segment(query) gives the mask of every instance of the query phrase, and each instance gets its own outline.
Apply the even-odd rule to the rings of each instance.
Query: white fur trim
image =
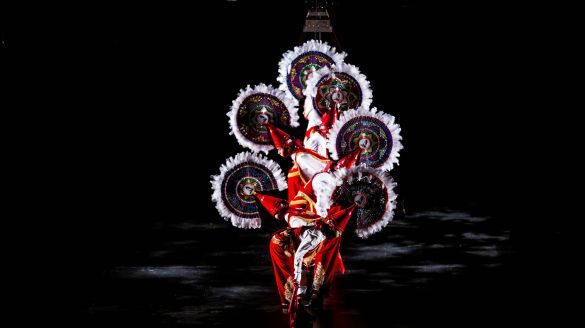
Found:
[[[230,130],[230,134],[234,134],[238,142],[238,143],[244,147],[256,152],[262,152],[266,153],[275,147],[272,145],[264,145],[255,143],[246,138],[239,130],[237,124],[237,115],[239,108],[245,99],[250,96],[255,94],[262,93],[271,95],[283,102],[290,115],[290,126],[295,127],[299,126],[297,109],[295,107],[294,100],[286,95],[283,91],[274,88],[270,85],[266,85],[261,83],[261,84],[254,86],[253,88],[248,85],[244,91],[244,89],[240,90],[237,98],[232,103],[231,108],[227,115],[229,118]]]
[[[261,220],[259,216],[256,218],[242,218],[230,211],[223,201],[221,191],[221,186],[227,172],[239,164],[246,162],[254,162],[267,168],[273,175],[277,183],[278,190],[283,190],[287,188],[287,184],[283,173],[279,165],[275,162],[266,158],[260,154],[256,154],[249,152],[242,152],[227,159],[225,164],[222,164],[218,175],[211,176],[212,194],[212,198],[221,217],[230,222],[236,227],[243,228],[260,228],[261,224]]]
[[[341,185],[342,181],[335,173],[322,172],[315,175],[312,180],[312,185],[316,198],[316,213],[322,217],[326,217],[329,209],[333,203],[332,198],[333,193],[337,186]]]
[[[377,177],[382,181],[386,188],[387,203],[385,211],[380,221],[365,229],[356,229],[356,233],[359,237],[364,239],[379,231],[384,227],[388,225],[388,223],[392,221],[394,215],[394,211],[396,207],[396,201],[397,195],[394,190],[396,184],[392,178],[388,173],[378,169],[369,168],[363,165],[359,165],[350,169],[351,170],[340,171],[339,175],[342,180],[349,176],[357,175],[357,180],[370,179],[372,175]]]
[[[394,166],[399,164],[399,151],[404,148],[401,142],[402,138],[400,134],[401,129],[399,124],[395,123],[395,117],[389,114],[379,111],[375,108],[368,109],[363,107],[361,107],[353,111],[346,111],[342,113],[339,120],[335,121],[327,137],[327,147],[333,159],[338,160],[340,156],[337,152],[336,146],[341,128],[350,120],[360,116],[367,117],[373,117],[383,122],[388,128],[391,134],[393,144],[390,154],[387,159],[379,168],[381,169],[390,171]]]
[[[347,55],[345,52],[337,53],[335,47],[332,47],[328,44],[319,40],[309,40],[302,45],[284,53],[280,62],[279,63],[279,75],[277,80],[280,84],[279,89],[287,93],[292,98],[296,100],[296,106],[298,106],[298,101],[294,95],[291,92],[288,86],[288,79],[292,62],[300,56],[308,52],[320,52],[329,57],[334,61],[334,65],[338,65],[342,63]]]
[[[321,78],[331,74],[333,76],[337,73],[345,73],[351,76],[357,81],[361,91],[362,100],[358,107],[369,108],[372,102],[372,91],[370,87],[370,83],[365,75],[360,73],[359,69],[354,65],[343,63],[341,63],[334,66],[330,69],[328,67],[324,67],[313,73],[306,82],[306,87],[303,92],[307,98],[305,101],[304,115],[306,116],[313,108],[313,99],[316,95],[317,91],[316,85],[321,79]]]

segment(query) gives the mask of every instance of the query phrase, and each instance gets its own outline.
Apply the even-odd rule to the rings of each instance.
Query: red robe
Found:
[[[295,163],[291,169],[289,170],[287,178],[288,190],[288,201],[290,202],[297,194],[300,189],[304,186],[305,182],[302,177],[300,173],[300,171],[297,164]]]
[[[294,255],[300,241],[299,235],[304,227],[293,228],[289,228],[278,231],[272,236],[269,246],[278,293],[282,303],[285,304],[290,301],[293,292],[294,270]],[[295,217],[307,222],[312,222],[319,218],[315,213],[315,197],[311,185],[311,180],[307,184],[303,182],[303,179],[296,165],[289,172],[288,185],[289,183],[289,199],[288,218]],[[312,258],[316,255],[316,251],[308,253],[306,257]],[[295,195],[291,197],[291,185],[296,189]]]
[[[341,234],[351,214],[347,215],[332,220],[336,229],[324,228],[328,236],[315,250],[308,253],[304,258],[303,263],[308,266],[313,266],[313,283],[312,288],[315,292],[320,290],[322,286],[332,284],[335,273],[345,273],[345,268],[339,251],[341,240]],[[293,292],[294,262],[294,254],[300,240],[299,235],[304,227],[299,228],[285,229],[277,232],[272,236],[269,248],[273,266],[276,283],[280,299],[283,304],[289,302]],[[311,202],[306,200],[304,196],[298,195],[293,200],[299,201],[289,211],[289,216],[292,210],[295,216],[301,217],[304,220],[316,220],[314,215],[311,210]],[[330,215],[337,212],[342,208],[338,205],[334,205],[329,211]]]

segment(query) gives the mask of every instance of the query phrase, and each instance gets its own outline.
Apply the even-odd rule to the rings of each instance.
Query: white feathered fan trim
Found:
[[[341,63],[334,66],[330,69],[328,67],[324,67],[313,73],[306,82],[306,88],[302,91],[307,98],[305,101],[305,106],[303,114],[306,116],[313,108],[313,100],[317,93],[317,89],[316,85],[320,81],[322,77],[332,74],[333,76],[337,73],[345,73],[353,77],[358,82],[362,95],[362,100],[358,107],[369,108],[372,102],[372,91],[370,87],[370,83],[365,75],[360,73],[359,69],[354,65],[343,63]]]
[[[333,203],[332,197],[335,190],[343,181],[340,177],[342,171],[335,172],[321,172],[316,174],[313,178],[312,185],[316,198],[316,203],[315,205],[317,214],[323,217],[326,217],[328,212]]]
[[[383,122],[388,127],[392,137],[392,148],[390,154],[385,163],[380,166],[379,169],[391,171],[394,166],[399,164],[399,151],[404,148],[401,142],[402,138],[400,134],[401,130],[400,125],[395,122],[395,117],[382,111],[379,111],[375,108],[368,109],[363,107],[361,107],[353,111],[346,111],[342,113],[339,120],[335,121],[327,137],[327,147],[333,159],[338,160],[340,156],[337,152],[336,145],[340,130],[347,122],[356,117],[363,116],[373,117]]]
[[[384,184],[386,188],[387,198],[388,199],[385,211],[380,221],[370,227],[363,229],[356,229],[355,232],[361,238],[365,239],[375,233],[380,231],[383,227],[387,226],[389,222],[391,222],[394,216],[394,211],[396,207],[396,201],[397,195],[394,190],[396,184],[392,178],[388,173],[378,169],[369,168],[363,165],[360,165],[340,173],[340,177],[342,180],[351,175],[358,173],[358,180],[367,179],[366,175],[373,175],[379,178]]]
[[[246,138],[240,131],[237,124],[237,117],[238,111],[241,105],[246,98],[252,95],[260,93],[268,94],[274,96],[284,103],[290,115],[290,126],[295,127],[299,126],[299,117],[293,99],[288,96],[282,91],[274,88],[270,85],[266,85],[262,83],[253,87],[253,88],[248,85],[245,90],[241,89],[236,99],[232,103],[230,111],[227,113],[231,130],[229,133],[235,135],[238,143],[244,147],[256,152],[262,152],[266,153],[275,147],[272,145],[261,145],[253,142]]]
[[[295,99],[296,103],[295,105],[298,106],[298,101],[294,95],[293,95],[288,86],[288,77],[291,69],[291,65],[294,60],[300,56],[308,52],[320,52],[329,57],[334,61],[334,65],[338,65],[342,63],[347,55],[345,52],[336,52],[336,48],[331,46],[325,42],[318,40],[309,40],[302,45],[295,48],[284,53],[280,62],[279,63],[279,75],[277,80],[280,84],[279,89],[287,93],[291,98]]]
[[[248,229],[249,228],[261,228],[261,221],[260,217],[256,218],[242,218],[231,212],[224,203],[221,192],[221,186],[227,172],[241,163],[250,161],[264,166],[270,171],[271,171],[277,183],[278,190],[283,190],[287,188],[287,184],[283,173],[279,165],[275,162],[266,158],[260,154],[256,154],[249,152],[242,152],[227,159],[225,164],[222,164],[218,175],[211,176],[212,194],[212,198],[221,217],[230,222],[236,227]]]

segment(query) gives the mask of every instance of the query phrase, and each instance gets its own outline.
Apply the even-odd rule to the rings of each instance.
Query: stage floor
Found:
[[[302,325],[317,327],[426,327],[439,324],[461,327],[491,326],[503,320],[509,323],[523,320],[514,303],[523,299],[526,286],[522,285],[522,272],[519,268],[514,232],[503,219],[476,215],[454,210],[429,210],[411,213],[393,222],[378,234],[364,241],[350,235],[343,240],[341,253],[347,269],[345,276],[340,276],[326,301],[322,312],[313,318],[307,317]],[[287,316],[281,313],[267,247],[270,237],[270,230],[239,230],[216,217],[205,224],[195,224],[186,219],[160,220],[150,222],[148,242],[137,243],[135,247],[98,270],[89,281],[88,293],[87,326],[95,327],[128,326],[158,326],[163,327],[224,326],[287,327]]]

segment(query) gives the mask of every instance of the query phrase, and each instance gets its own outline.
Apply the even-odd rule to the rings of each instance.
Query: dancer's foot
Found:
[[[287,303],[282,303],[281,306],[281,310],[283,314],[288,314],[289,312],[289,304]]]
[[[311,307],[315,309],[319,309],[322,308],[323,302],[323,296],[317,291],[313,291],[311,294]]]
[[[311,305],[311,298],[305,294],[299,294],[298,297],[298,304],[302,306],[307,307]]]

